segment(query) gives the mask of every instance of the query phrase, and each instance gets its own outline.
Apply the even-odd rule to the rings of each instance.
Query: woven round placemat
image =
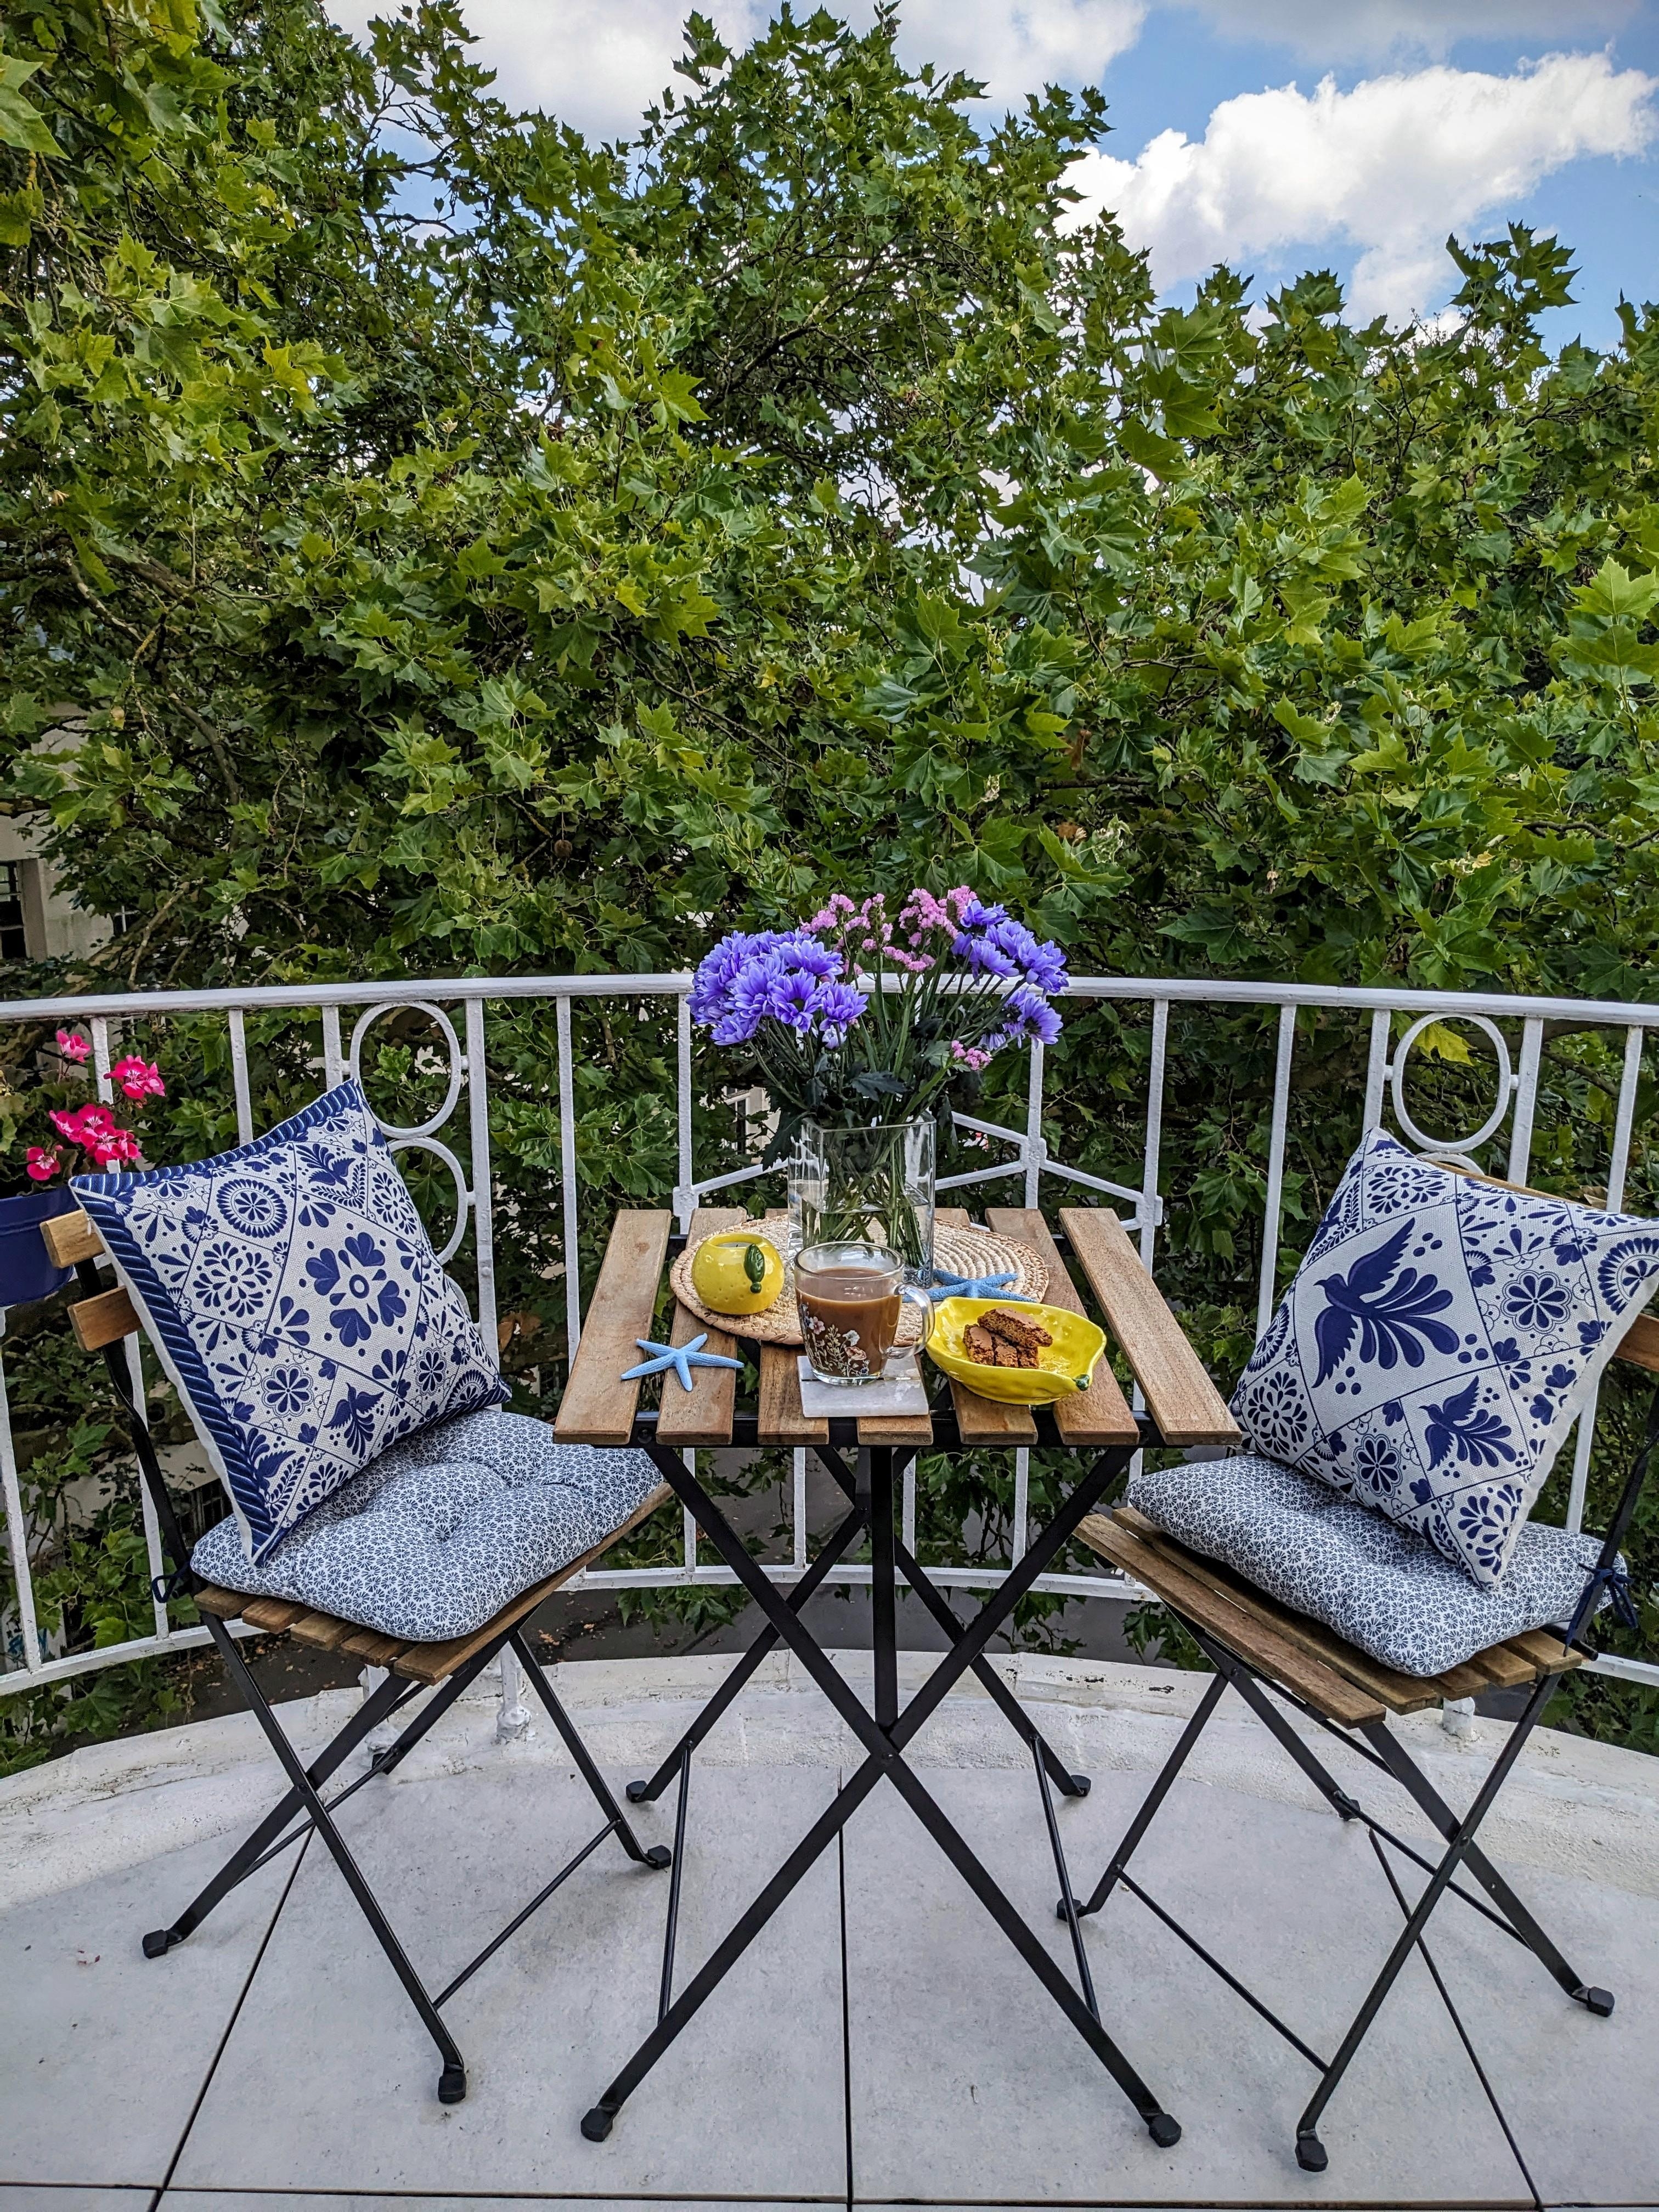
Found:
[[[1006,1286],[1011,1292],[1041,1300],[1048,1285],[1048,1270],[1045,1261],[1030,1247],[982,1229],[940,1226],[935,1230],[935,1264],[939,1269],[963,1276],[983,1276],[1012,1272],[1016,1279]],[[799,1345],[802,1340],[799,1315],[793,1290],[787,1287],[776,1303],[763,1312],[741,1316],[720,1315],[704,1306],[691,1288],[691,1266],[696,1246],[689,1244],[671,1267],[670,1283],[678,1303],[706,1326],[755,1341]],[[898,1342],[902,1346],[921,1343],[927,1319],[915,1301],[907,1300],[902,1313]],[[769,1234],[765,1224],[756,1223],[757,1233]]]

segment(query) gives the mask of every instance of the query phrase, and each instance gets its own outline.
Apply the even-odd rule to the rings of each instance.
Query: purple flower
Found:
[[[767,955],[751,953],[734,974],[726,997],[725,1010],[713,1025],[714,1041],[723,1045],[746,1042],[752,1037],[763,1020],[774,1012],[773,996],[783,980],[779,968]]]
[[[865,1011],[865,997],[842,981],[842,963],[840,955],[807,931],[731,933],[712,950],[696,970],[690,1000],[692,1018],[710,1029],[715,1042],[724,1045],[748,1042],[768,1019],[805,1036],[822,1027],[830,1043],[842,1042],[848,1024]]]
[[[865,994],[841,981],[830,981],[820,985],[817,997],[816,1012],[826,1042],[833,1045],[843,1042],[849,1026],[865,1012],[868,1001]]]
[[[985,1042],[989,1050],[999,1050],[1009,1044],[1035,1038],[1046,1045],[1054,1042],[1062,1030],[1060,1018],[1038,991],[1022,984],[1009,994],[1004,1003],[1004,1026]]]
[[[972,898],[963,903],[952,945],[953,955],[965,962],[971,974],[1014,978],[1048,995],[1065,989],[1068,981],[1064,955],[1056,943],[1038,940],[1029,928],[1009,915],[1004,908]]]
[[[842,970],[839,955],[807,931],[802,928],[773,939],[771,949],[792,970],[825,980],[838,976]]]
[[[780,964],[774,974],[767,992],[766,1012],[772,1018],[805,1035],[812,1030],[820,997],[820,980],[805,969],[789,973]]]
[[[714,1024],[732,1011],[732,990],[736,976],[761,939],[741,933],[732,933],[720,941],[704,958],[696,971],[690,996],[690,1009],[693,1019],[702,1024]]]

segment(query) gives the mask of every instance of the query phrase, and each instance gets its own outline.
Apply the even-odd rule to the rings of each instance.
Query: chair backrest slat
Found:
[[[118,1285],[76,1303],[70,1310],[72,1327],[81,1349],[89,1352],[100,1351],[141,1328],[140,1318],[125,1287]]]

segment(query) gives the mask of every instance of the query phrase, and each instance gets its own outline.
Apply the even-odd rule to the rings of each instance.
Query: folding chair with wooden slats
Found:
[[[143,1937],[144,1956],[157,1959],[183,1942],[233,1888],[313,1830],[319,1834],[441,2057],[439,2100],[453,2105],[467,2094],[465,2061],[441,2009],[510,1936],[614,1833],[630,1860],[654,1870],[672,1863],[666,1846],[642,1846],[525,1638],[525,1623],[536,1607],[650,1516],[671,1494],[661,1484],[602,1542],[527,1588],[471,1633],[444,1642],[409,1642],[299,1604],[237,1593],[205,1582],[194,1572],[143,1412],[135,1400],[123,1347],[143,1324],[124,1287],[102,1288],[94,1263],[103,1244],[86,1214],[76,1212],[47,1221],[41,1231],[56,1266],[74,1266],[85,1296],[70,1309],[73,1331],[82,1351],[100,1352],[131,1432],[143,1480],[155,1509],[172,1571],[155,1583],[156,1597],[192,1596],[225,1668],[261,1727],[288,1778],[288,1790],[172,1924]],[[390,1774],[487,1667],[507,1649],[513,1650],[604,1815],[604,1825],[520,1911],[434,1995],[417,1974],[336,1824],[335,1811],[370,1780]],[[301,1642],[343,1652],[386,1673],[333,1739],[307,1765],[301,1761],[247,1664],[229,1624],[238,1620],[264,1632],[289,1631]],[[377,1729],[416,1706],[394,1742],[373,1754],[363,1773],[325,1800],[324,1786]]]
[[[1150,1590],[1187,1629],[1215,1670],[1212,1681],[1079,1913],[1096,1914],[1121,1884],[1317,2070],[1320,2081],[1296,2128],[1296,2157],[1304,2171],[1323,2172],[1328,2160],[1317,2131],[1321,2118],[1412,1951],[1419,1947],[1460,2034],[1463,2033],[1449,1995],[1423,1942],[1429,1917],[1449,1889],[1534,1954],[1570,1996],[1597,2016],[1613,2012],[1613,1995],[1583,1980],[1479,1847],[1475,1837],[1563,1676],[1594,1653],[1586,1632],[1606,1591],[1620,1588],[1620,1561],[1659,1433],[1659,1388],[1655,1390],[1644,1436],[1580,1601],[1560,1637],[1540,1631],[1514,1636],[1434,1677],[1408,1675],[1364,1653],[1322,1623],[1279,1603],[1234,1571],[1175,1540],[1128,1505],[1083,1520],[1078,1534],[1097,1553]],[[1229,1686],[1234,1690],[1343,1820],[1362,1821],[1404,1917],[1403,1929],[1332,2058],[1322,2058],[1128,1873],[1130,1863]],[[1413,1757],[1389,1719],[1501,1688],[1529,1691],[1508,1739],[1466,1813],[1455,1814]],[[1280,1707],[1289,1707],[1400,1784],[1447,1846],[1436,1863],[1386,1826],[1337,1782]],[[1615,1357],[1659,1375],[1659,1321],[1642,1316],[1627,1330]],[[1430,1876],[1415,1905],[1408,1905],[1383,1844]],[[1464,1869],[1486,1896],[1484,1900],[1454,1879]]]

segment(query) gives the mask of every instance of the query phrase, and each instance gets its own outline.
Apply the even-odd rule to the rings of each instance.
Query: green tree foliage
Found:
[[[886,14],[868,34],[787,13],[740,56],[692,16],[681,76],[630,147],[592,147],[552,118],[512,113],[468,57],[455,0],[415,0],[358,48],[306,0],[24,0],[0,20],[0,750],[6,804],[50,819],[57,858],[88,906],[131,919],[89,971],[137,983],[250,983],[369,973],[660,969],[692,958],[721,926],[783,922],[835,889],[969,880],[1067,942],[1077,968],[1645,996],[1656,935],[1659,322],[1628,306],[1615,351],[1543,348],[1539,319],[1570,297],[1566,249],[1522,230],[1453,252],[1462,288],[1433,328],[1356,327],[1332,276],[1311,273],[1253,310],[1244,282],[1218,269],[1188,309],[1164,307],[1113,220],[1079,223],[1067,169],[1106,125],[1099,100],[1053,91],[988,125],[965,79],[900,67]],[[1258,1018],[1212,1021],[1170,1093],[1170,1279],[1222,1370],[1249,1339],[1272,1042]],[[655,1031],[609,1017],[584,1029],[579,1079],[583,1176],[601,1193],[645,1194],[672,1180],[668,1073]],[[518,1210],[511,1297],[545,1315],[557,1153],[548,1018],[525,1009],[492,1030],[501,1182]],[[1054,1136],[1074,1160],[1122,1176],[1135,1158],[1146,1044],[1135,1013],[1079,1021],[1054,1065]],[[1323,1018],[1304,1028],[1286,1202],[1290,1231],[1317,1205],[1358,1126],[1358,1025]],[[1616,1071],[1594,1038],[1552,1031],[1537,1171],[1568,1190],[1601,1178]],[[229,1134],[217,1046],[191,1032],[167,1044],[179,1152]],[[1446,1030],[1428,1080],[1451,1115],[1479,1072]],[[304,1094],[306,1056],[272,1042],[261,1079],[273,1109]],[[706,1138],[733,1139],[711,1060]],[[1659,1209],[1638,1141],[1632,1199]]]

